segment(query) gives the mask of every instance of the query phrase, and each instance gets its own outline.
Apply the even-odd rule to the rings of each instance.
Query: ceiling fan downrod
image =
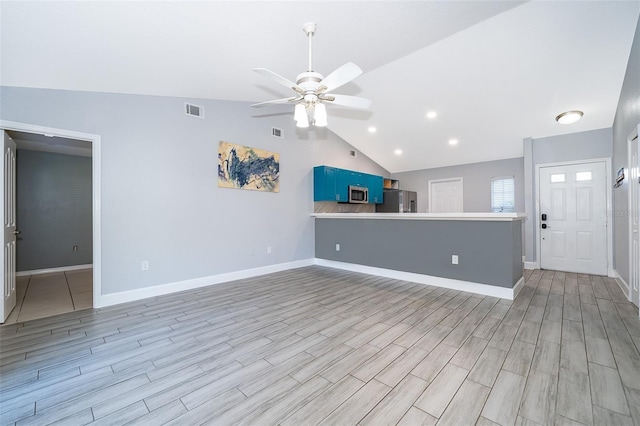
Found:
[[[312,59],[312,38],[315,33],[317,26],[315,23],[307,23],[303,25],[303,30],[307,36],[308,37],[309,53],[308,72],[313,72]]]

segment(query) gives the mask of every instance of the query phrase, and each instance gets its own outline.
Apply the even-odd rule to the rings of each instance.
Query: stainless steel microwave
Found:
[[[354,186],[349,186],[348,189],[349,195],[348,199],[349,203],[368,203],[368,188],[364,187]]]

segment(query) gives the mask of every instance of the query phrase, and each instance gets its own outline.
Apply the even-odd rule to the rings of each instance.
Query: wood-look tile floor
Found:
[[[549,271],[526,271],[526,284],[514,302],[452,290],[313,266],[100,309],[93,309],[0,327],[0,419],[2,424],[91,424],[338,425],[494,425],[605,425],[640,425],[640,322],[637,309],[624,298],[614,279]]]
[[[93,281],[92,276],[93,268],[79,270],[32,275],[18,276],[16,282],[16,305],[6,320],[5,324],[29,321],[31,320],[89,308],[93,307]]]

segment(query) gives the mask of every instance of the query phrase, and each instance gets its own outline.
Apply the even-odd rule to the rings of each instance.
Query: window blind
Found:
[[[515,212],[515,192],[514,177],[499,177],[497,178],[492,178],[491,185],[491,192],[492,212]]]

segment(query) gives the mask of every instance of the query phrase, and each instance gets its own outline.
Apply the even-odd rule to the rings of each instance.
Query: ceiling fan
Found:
[[[325,77],[321,74],[313,71],[312,60],[312,39],[317,27],[315,23],[308,23],[303,26],[303,30],[307,35],[309,43],[309,57],[308,70],[298,75],[295,83],[265,68],[257,68],[253,70],[259,74],[295,91],[296,95],[291,97],[253,104],[252,107],[260,107],[275,104],[284,104],[288,103],[295,104],[294,117],[298,127],[308,127],[311,120],[315,126],[327,126],[327,117],[325,103],[360,109],[370,108],[371,100],[365,98],[347,95],[331,94],[330,92],[360,76],[363,72],[358,66],[351,62],[346,63]]]

